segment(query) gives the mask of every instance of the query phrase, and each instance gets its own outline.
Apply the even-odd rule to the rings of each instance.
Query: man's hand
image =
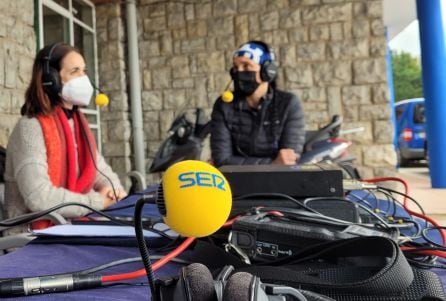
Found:
[[[294,165],[296,164],[299,157],[295,152],[293,149],[286,148],[288,149],[280,149],[278,154],[276,158],[272,163],[272,164],[289,165]]]

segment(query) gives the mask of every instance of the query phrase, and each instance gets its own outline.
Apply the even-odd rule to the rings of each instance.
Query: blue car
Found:
[[[425,113],[424,98],[417,98],[415,99],[411,99],[400,101],[395,104],[396,127],[397,139],[397,144],[398,160],[399,166],[407,166],[412,161],[422,160],[427,159],[426,125],[425,124]]]

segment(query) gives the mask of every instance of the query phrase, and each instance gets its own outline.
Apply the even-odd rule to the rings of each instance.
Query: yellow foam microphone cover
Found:
[[[96,97],[95,101],[96,105],[101,106],[107,106],[109,102],[109,98],[103,93],[99,93]]]
[[[227,90],[225,91],[224,91],[221,97],[224,102],[229,103],[233,101],[234,97],[233,93],[231,91]]]
[[[193,160],[187,160],[176,163],[168,168],[162,178],[162,183],[165,207],[165,212],[164,221],[170,228],[181,235],[191,237],[202,237],[207,236],[217,231],[228,220],[232,205],[232,195],[230,187],[227,181],[221,172],[213,166],[205,162]]]

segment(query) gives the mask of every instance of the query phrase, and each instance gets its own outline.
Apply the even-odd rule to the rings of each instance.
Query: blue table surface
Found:
[[[139,250],[135,247],[123,247],[96,245],[47,244],[30,244],[13,252],[0,257],[0,278],[27,277],[47,275],[77,271],[93,267],[116,260],[139,256]],[[146,277],[124,281],[136,285],[122,285],[63,293],[28,296],[15,298],[4,298],[4,300],[149,300],[150,293]],[[143,268],[142,262],[138,262],[114,267],[96,273],[102,275],[109,275],[130,272]],[[170,263],[155,272],[156,276],[176,275],[181,264]],[[159,216],[159,213],[154,205],[146,205],[143,212],[143,216]],[[116,216],[133,216],[133,208],[128,208],[111,213]],[[120,207],[134,203],[138,197],[133,196],[115,206]],[[444,287],[446,287],[446,271],[437,269],[435,271],[440,277]]]

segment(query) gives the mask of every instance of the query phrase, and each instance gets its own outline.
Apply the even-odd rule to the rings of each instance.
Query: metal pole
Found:
[[[131,107],[132,126],[135,169],[145,176],[144,140],[141,95],[141,82],[139,68],[139,61],[137,33],[137,25],[136,2],[135,0],[126,0],[126,7],[127,32],[128,42],[129,72]]]
[[[446,145],[446,58],[445,35],[443,23],[443,13],[442,4],[445,5],[444,0],[417,0],[417,12],[419,23],[422,65],[423,89],[424,90],[427,134],[430,173],[432,188],[446,188],[446,154],[445,156]]]

